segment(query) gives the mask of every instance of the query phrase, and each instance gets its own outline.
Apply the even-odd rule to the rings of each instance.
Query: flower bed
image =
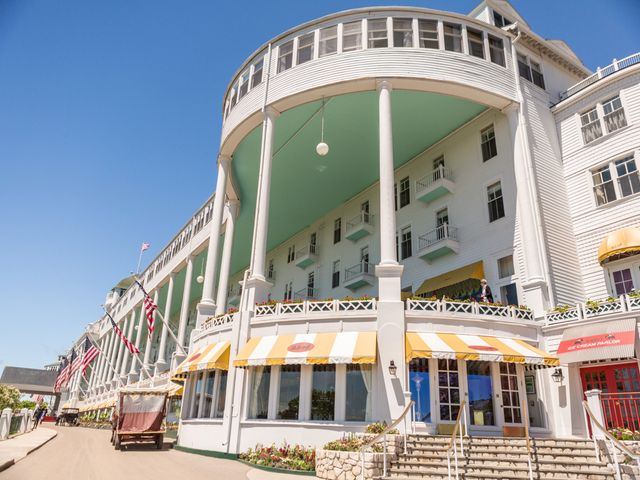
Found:
[[[315,467],[316,452],[313,448],[305,447],[298,445],[293,446],[286,444],[278,448],[274,445],[268,446],[257,445],[254,449],[250,449],[246,452],[240,454],[239,458],[247,462],[260,466],[286,470],[303,471],[313,471]]]

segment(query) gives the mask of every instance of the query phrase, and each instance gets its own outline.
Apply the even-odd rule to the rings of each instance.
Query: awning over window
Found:
[[[376,332],[341,332],[339,333],[317,333],[290,335],[277,335],[251,338],[239,353],[233,365],[241,367],[265,365],[304,364],[344,364],[357,363],[368,364],[375,363],[376,355]]]
[[[635,319],[625,319],[623,320],[611,321],[587,325],[572,327],[565,330],[557,351],[558,356],[563,364],[605,359],[629,358],[634,356],[637,335]]]
[[[484,277],[483,262],[480,261],[455,270],[454,270],[438,276],[425,280],[415,293],[418,295],[434,292],[447,287],[470,280],[480,280]]]
[[[407,363],[415,358],[426,358],[459,359],[469,361],[477,360],[550,366],[556,366],[560,364],[558,358],[535,347],[519,339],[500,337],[448,333],[422,332],[407,332],[406,337],[406,357]]]
[[[177,368],[173,375],[179,375],[190,372],[213,369],[219,369],[228,370],[230,357],[230,343],[226,341],[224,342],[212,343],[197,350],[189,355]]]
[[[609,260],[617,258],[621,256],[632,254],[640,254],[640,228],[627,227],[617,230],[608,234],[601,242],[598,252],[598,260],[601,265]]]

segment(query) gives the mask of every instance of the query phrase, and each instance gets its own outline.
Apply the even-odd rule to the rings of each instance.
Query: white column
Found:
[[[151,349],[153,338],[156,330],[155,311],[153,314],[154,323],[153,321],[154,327],[154,331],[149,335],[147,335],[146,347],[144,356],[144,360],[143,362],[146,369],[149,370],[151,369],[150,359]],[[157,305],[158,301],[159,294],[159,290],[155,290],[153,300],[154,304]]]
[[[101,372],[102,366],[103,368],[104,357],[103,353],[100,353],[98,359],[94,365],[96,367],[92,367],[90,389],[93,393],[99,378]],[[100,341],[99,347],[101,352],[105,352],[104,351],[107,338],[105,335]]]
[[[109,356],[111,348],[112,340],[112,333],[110,330],[106,335],[105,347],[103,351],[102,358],[102,363],[99,377],[96,382],[96,387],[103,387],[104,385],[105,373],[107,369],[107,363]]]
[[[107,358],[107,363],[104,374],[104,387],[110,386],[110,380],[113,374],[113,370],[112,369],[115,363],[115,361],[118,344],[120,341],[112,327],[112,340],[110,348],[109,356]]]
[[[273,108],[269,106],[265,108],[264,114],[262,142],[261,163],[254,226],[254,232],[251,265],[251,279],[266,282],[265,275],[266,252],[267,244],[270,193],[273,149],[274,129],[275,120],[280,114]]]
[[[210,227],[210,233],[205,273],[203,285],[203,292],[201,301],[199,305],[199,309],[203,315],[211,315],[215,312],[214,293],[214,287],[216,283],[217,271],[218,250],[219,244],[223,210],[225,202],[227,178],[230,161],[230,157],[226,156],[220,156],[218,163],[218,170],[212,217]]]
[[[216,307],[215,315],[222,315],[226,310],[228,292],[232,250],[233,250],[233,242],[235,226],[235,221],[238,208],[238,201],[231,201],[227,203],[227,211],[225,227],[225,232],[221,263],[219,281],[217,292]]]
[[[125,349],[123,358],[119,373],[120,373],[120,377],[124,378],[126,376],[127,372],[128,361],[132,355],[129,349]],[[136,315],[135,313],[135,309],[132,309],[131,315],[129,321],[128,329],[126,334],[128,339],[131,340],[133,334]]]
[[[115,372],[112,372],[112,379],[114,382],[117,381],[124,352],[125,348],[124,342],[118,337],[119,343],[119,347],[117,351],[117,355],[116,360],[114,367],[115,367]],[[122,322],[121,330],[123,333],[127,331],[128,319],[129,318],[125,318]]]
[[[160,340],[158,356],[155,369],[155,376],[167,369],[168,364],[165,358],[168,333],[168,329],[170,324],[170,315],[175,279],[175,275],[172,271],[169,276],[168,288],[165,308],[164,313],[164,318],[165,322],[162,322],[162,330]]]
[[[144,301],[140,307],[140,311],[138,321],[136,334],[135,347],[140,351],[141,341],[144,329],[144,322],[146,321],[146,317],[144,305]],[[136,380],[140,367],[138,360],[140,354],[138,354],[138,358],[134,357],[132,359],[131,365],[129,373],[128,383],[132,383]]]
[[[194,257],[189,255],[187,262],[181,306],[177,339],[179,345],[184,346],[189,311],[193,270],[193,265]],[[185,357],[180,348],[176,347],[175,365],[171,367],[175,368],[183,361]]]
[[[594,415],[593,419],[603,426],[605,425],[604,416],[600,396],[601,391],[597,389],[593,389],[585,392],[586,401],[589,408]],[[605,438],[605,436],[603,432],[592,424],[591,425],[591,430],[593,438],[601,440]],[[591,423],[591,420],[587,414],[587,421]]]

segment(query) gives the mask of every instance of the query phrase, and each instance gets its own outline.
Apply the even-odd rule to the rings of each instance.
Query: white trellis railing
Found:
[[[610,299],[591,301],[577,304],[574,306],[556,307],[557,311],[550,311],[545,314],[545,322],[548,324],[555,324],[590,319],[605,315],[626,312],[636,311],[640,310],[640,295],[633,292],[630,294],[626,294],[614,299]]]
[[[407,302],[406,311],[416,313],[438,313],[463,314],[488,316],[532,321],[534,319],[533,312],[529,309],[512,306],[483,304],[476,302],[462,302],[449,300],[409,299]]]
[[[262,305],[256,305],[255,317],[264,317],[286,315],[305,315],[342,314],[349,312],[356,314],[361,313],[366,314],[377,310],[376,300],[372,298],[370,299],[335,300],[286,302]]]

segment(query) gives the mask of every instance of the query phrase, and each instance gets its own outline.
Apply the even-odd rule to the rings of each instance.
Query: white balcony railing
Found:
[[[364,274],[369,274],[373,275],[374,271],[374,266],[371,264],[366,262],[362,262],[345,269],[345,282],[348,282]]]
[[[566,91],[560,94],[560,99],[564,100],[602,79],[618,71],[636,64],[640,63],[640,52],[639,52],[619,60],[615,60],[609,65],[601,69],[599,67],[595,73],[579,82],[571,87]]]
[[[347,221],[346,225],[345,236],[350,240],[355,241],[365,236],[370,235],[373,231],[373,214],[361,210],[359,214]]]
[[[438,198],[448,193],[453,193],[455,188],[454,178],[451,170],[443,165],[440,165],[429,173],[415,182],[415,192],[416,198],[426,203],[429,203]]]
[[[418,249],[423,250],[427,249],[439,243],[450,239],[457,241],[458,237],[457,227],[454,227],[446,223],[445,223],[418,237]]]
[[[590,301],[573,306],[557,307],[555,311],[550,311],[545,314],[545,321],[547,325],[578,321],[595,318],[611,314],[636,311],[640,311],[640,296],[634,295],[621,295],[619,298],[596,301]]]
[[[311,287],[307,287],[294,292],[294,298],[297,299],[308,300],[312,300],[318,298],[319,290],[315,288]]]
[[[301,268],[305,268],[310,265],[317,261],[318,253],[318,246],[315,244],[309,244],[295,251],[295,262],[297,266]]]
[[[221,315],[215,316],[210,317],[203,321],[201,329],[205,331],[213,329],[217,329],[220,327],[230,326],[234,320],[235,311],[234,313],[226,313]]]
[[[257,318],[286,315],[308,315],[312,316],[316,315],[320,316],[369,315],[377,310],[377,304],[375,298],[362,298],[364,299],[346,300],[332,300],[310,301],[306,300],[289,302],[281,302],[256,306],[255,315]]]
[[[411,299],[406,301],[406,311],[418,314],[424,314],[428,316],[433,314],[437,315],[445,313],[454,314],[474,315],[506,318],[516,320],[523,320],[534,321],[534,316],[531,310],[514,306],[485,304],[474,302],[462,302],[450,300],[423,300]]]

